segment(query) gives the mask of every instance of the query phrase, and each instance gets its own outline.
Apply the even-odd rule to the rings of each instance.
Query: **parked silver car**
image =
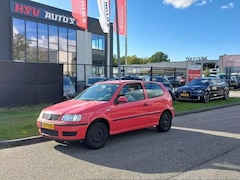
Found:
[[[75,86],[70,77],[64,76],[63,79],[63,95],[64,99],[70,99],[76,96],[76,91]]]

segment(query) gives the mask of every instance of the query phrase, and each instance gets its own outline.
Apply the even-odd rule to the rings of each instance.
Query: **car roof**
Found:
[[[140,83],[144,81],[142,80],[112,80],[108,81],[101,81],[96,83],[107,84],[116,84],[131,83]]]

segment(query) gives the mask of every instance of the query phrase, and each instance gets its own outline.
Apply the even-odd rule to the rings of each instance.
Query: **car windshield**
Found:
[[[202,85],[207,85],[205,86],[209,85],[210,81],[211,80],[205,79],[194,79],[187,84],[189,86]]]
[[[92,86],[88,88],[79,94],[75,99],[79,100],[96,101],[109,101],[112,97],[119,85],[120,84],[108,84],[110,83],[103,84],[99,83],[101,84],[95,84]]]

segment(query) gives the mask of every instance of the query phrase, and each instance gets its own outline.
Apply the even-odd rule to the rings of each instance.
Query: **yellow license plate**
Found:
[[[42,123],[42,128],[53,130],[54,130],[54,124]]]
[[[190,95],[187,93],[181,93],[181,96],[184,97],[188,97]]]

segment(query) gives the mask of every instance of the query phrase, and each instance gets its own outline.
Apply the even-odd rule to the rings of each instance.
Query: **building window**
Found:
[[[17,19],[13,19],[13,56],[14,60],[20,60],[25,61],[26,57],[25,56],[25,52],[26,48],[29,44],[26,42],[25,21],[23,20]]]
[[[48,26],[46,24],[38,23],[38,41],[37,39],[38,45],[38,61],[41,62],[48,62],[49,53],[48,48],[49,50],[48,42],[49,44],[48,33]]]
[[[101,50],[105,50],[105,36],[94,34],[92,34],[92,49]]]
[[[12,26],[13,42],[13,56],[14,60],[19,60],[29,62],[43,62],[58,63],[62,63],[64,67],[64,74],[72,75],[76,75],[76,45],[77,47],[76,38],[76,30],[55,26],[26,20],[14,18],[12,20],[13,28]]]
[[[104,71],[106,63],[107,58],[105,56],[105,36],[102,35],[92,34],[92,52],[93,56],[92,65],[92,75],[95,76],[102,76],[106,73]]]
[[[26,30],[27,28],[26,35],[26,40],[28,45],[26,47],[26,61],[29,62],[37,62],[37,23],[30,21],[26,21]]]

